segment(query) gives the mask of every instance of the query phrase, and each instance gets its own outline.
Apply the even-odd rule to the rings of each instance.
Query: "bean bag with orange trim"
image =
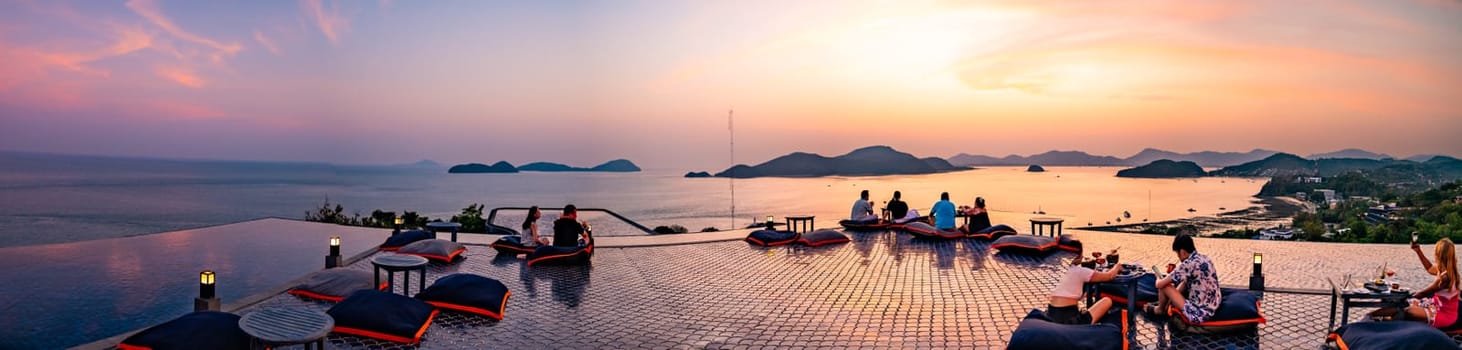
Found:
[[[438,279],[430,286],[414,297],[439,308],[475,314],[501,320],[506,303],[511,294],[507,287],[498,280],[471,274],[458,273],[445,276]]]
[[[395,253],[406,255],[414,255],[429,259],[447,263],[451,262],[467,250],[463,244],[447,240],[437,239],[430,239],[415,242],[399,248]]]
[[[368,271],[339,268],[332,268],[315,272],[305,277],[304,281],[290,289],[288,293],[292,295],[334,302],[338,302],[348,295],[356,291],[373,289],[384,290],[388,283],[383,282],[376,286],[372,286],[376,278]]]
[[[1040,310],[1032,310],[1019,324],[1011,336],[1006,349],[1015,350],[1075,349],[1080,350],[1119,350],[1127,348],[1127,333],[1132,327],[1127,323],[1126,310],[1115,309],[1103,316],[1099,324],[1072,325],[1053,322]]]
[[[975,238],[989,240],[997,239],[1004,236],[1018,234],[1014,229],[1007,225],[1002,224],[993,226],[967,234],[966,236],[970,238]]]
[[[1365,322],[1351,323],[1340,327],[1328,334],[1326,343],[1335,349],[1348,350],[1354,349],[1379,350],[1440,349],[1456,349],[1457,345],[1442,331],[1421,322],[1399,321],[1391,322]]]
[[[535,248],[526,246],[522,242],[522,238],[519,236],[506,236],[500,238],[489,245],[497,251],[499,255],[510,255],[515,256],[518,254],[531,254]]]
[[[1083,249],[1082,242],[1073,235],[1069,234],[1061,234],[1058,240],[1058,248],[1065,251],[1081,253]]]
[[[213,311],[202,311],[190,313],[131,335],[117,345],[117,349],[130,350],[215,349],[233,349],[248,350],[251,337],[241,330],[238,324],[241,317],[235,314]]]
[[[1194,323],[1186,319],[1180,310],[1174,307],[1169,309],[1170,323],[1174,329],[1189,333],[1200,334],[1224,334],[1256,330],[1258,324],[1267,323],[1261,312],[1260,296],[1247,290],[1223,288],[1221,292],[1221,303],[1212,316],[1200,323]]]
[[[888,229],[893,223],[879,219],[872,219],[870,220],[855,221],[853,220],[842,220],[838,223],[847,230],[860,231],[876,231]]]
[[[910,232],[917,237],[935,239],[942,239],[965,238],[964,233],[957,230],[940,230],[929,224],[922,222],[916,222],[903,225],[903,230]]]
[[[411,230],[400,232],[390,236],[384,243],[379,246],[378,250],[383,251],[395,251],[401,247],[419,241],[429,239],[435,239],[436,237],[434,232],[422,230]]]
[[[797,241],[800,235],[796,232],[775,230],[760,230],[750,233],[746,239],[747,242],[763,246],[777,246],[792,243]]]
[[[1057,239],[1045,236],[1027,235],[1009,235],[998,238],[992,243],[991,247],[1008,253],[1025,254],[1046,254],[1057,248],[1058,244]]]
[[[417,299],[388,292],[373,290],[361,290],[351,294],[326,312],[336,321],[332,332],[408,344],[417,344],[439,311],[431,305]]]
[[[815,247],[830,244],[845,243],[850,241],[849,237],[837,231],[824,229],[810,232],[800,235],[798,242],[810,247]]]
[[[1148,273],[1138,277],[1136,297],[1137,295],[1136,306],[1141,307],[1149,303],[1156,302],[1158,298],[1158,292],[1155,283],[1157,279],[1156,275]],[[1121,307],[1126,307],[1127,303],[1127,288],[1125,284],[1111,283],[1103,283],[1097,285],[1097,290],[1101,297],[1106,297],[1111,298],[1116,306]]]
[[[547,264],[572,265],[581,265],[590,263],[592,255],[592,245],[583,245],[571,247],[559,246],[548,246],[538,246],[533,253],[528,255],[528,266]]]

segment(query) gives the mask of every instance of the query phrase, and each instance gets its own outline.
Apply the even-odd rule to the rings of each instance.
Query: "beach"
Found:
[[[1150,229],[1159,228],[1193,226],[1200,235],[1217,235],[1229,230],[1244,229],[1261,229],[1290,224],[1292,218],[1302,212],[1314,212],[1314,205],[1289,197],[1256,197],[1251,206],[1244,209],[1224,212],[1211,216],[1199,216],[1154,222],[1146,222],[1116,225],[1104,225],[1081,228],[1087,230],[1110,232],[1141,233]]]

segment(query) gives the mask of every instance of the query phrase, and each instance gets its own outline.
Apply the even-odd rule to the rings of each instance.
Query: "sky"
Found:
[[[794,150],[836,155],[868,145],[888,145],[918,156],[1033,154],[1056,149],[1126,157],[1148,147],[1177,151],[1274,149],[1303,155],[1356,147],[1397,156],[1462,152],[1462,0],[1335,1],[611,1],[188,1],[166,0],[90,1],[0,0],[0,150],[152,157],[388,164],[430,159],[443,163],[552,161],[584,166],[624,157],[648,168],[718,170],[732,164],[728,115],[734,109],[735,162],[755,164]]]

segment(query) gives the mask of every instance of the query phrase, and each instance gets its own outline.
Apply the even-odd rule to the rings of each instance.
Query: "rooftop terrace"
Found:
[[[1020,319],[1032,308],[1040,308],[1073,254],[1060,252],[1043,257],[1012,256],[989,248],[989,243],[975,240],[928,241],[893,232],[850,233],[852,243],[814,248],[792,247],[762,248],[731,240],[744,237],[745,231],[700,235],[601,238],[592,266],[571,267],[527,266],[521,258],[500,257],[489,247],[472,245],[462,261],[429,266],[428,280],[460,271],[502,280],[513,292],[502,321],[455,313],[444,313],[433,322],[419,347],[439,349],[515,348],[926,348],[1003,348]],[[1215,259],[1224,285],[1246,285],[1253,251],[1263,253],[1269,288],[1328,289],[1323,278],[1371,272],[1388,260],[1404,285],[1416,286],[1429,281],[1406,246],[1198,239],[1199,250]],[[1318,294],[1267,292],[1262,305],[1268,321],[1255,334],[1221,337],[1186,335],[1141,317],[1136,328],[1139,348],[1319,348],[1327,329],[1330,296]],[[1106,250],[1120,246],[1124,260],[1150,265],[1174,262],[1169,237],[1071,230],[1091,249]],[[280,293],[233,312],[241,314],[277,307],[327,309],[332,305]],[[332,348],[361,349],[418,348],[333,333],[328,339]],[[370,263],[362,259],[346,267],[370,271]],[[468,235],[472,241],[490,241],[490,237]]]

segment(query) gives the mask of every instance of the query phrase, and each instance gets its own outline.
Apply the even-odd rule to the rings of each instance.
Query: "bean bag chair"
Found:
[[[1045,236],[1027,235],[1007,235],[999,238],[995,240],[991,247],[1005,252],[1019,254],[1043,254],[1048,253],[1055,249],[1058,245],[1057,239]]]
[[[776,246],[788,244],[797,241],[799,234],[791,231],[767,230],[759,230],[751,233],[745,240],[751,243],[763,246]]]
[[[962,238],[966,236],[957,230],[941,230],[937,229],[933,226],[923,222],[916,222],[904,225],[903,229],[918,237],[934,239],[943,239]]]
[[[395,251],[408,244],[427,239],[435,239],[436,237],[434,232],[422,230],[410,230],[397,233],[391,236],[382,244],[377,248],[381,251]]]
[[[373,286],[375,278],[371,272],[360,270],[354,270],[339,268],[333,268],[314,272],[307,276],[304,281],[290,289],[288,294],[333,302],[339,302],[346,296],[356,291],[373,289],[382,290],[386,289],[387,283],[383,283]]]
[[[436,308],[420,300],[388,292],[373,290],[362,290],[351,294],[331,308],[327,312],[335,321],[333,332],[338,333],[408,344],[416,344],[439,312]]]
[[[116,348],[120,350],[149,350],[196,349],[231,349],[248,350],[251,337],[239,328],[240,316],[228,313],[212,311],[202,311],[190,313],[169,321],[146,329],[124,339]]]
[[[855,221],[853,220],[842,220],[838,223],[847,230],[860,231],[876,231],[888,229],[892,223],[877,219],[872,220]]]
[[[798,242],[810,247],[820,246],[830,244],[845,243],[850,241],[849,237],[839,232],[832,230],[823,229],[810,232],[800,235]]]
[[[1155,285],[1157,279],[1155,274],[1148,273],[1138,277],[1136,306],[1142,307],[1149,303],[1156,302],[1158,298],[1158,292]],[[1127,304],[1127,289],[1125,285],[1114,283],[1097,284],[1097,291],[1101,297],[1111,298],[1117,307],[1125,307]]]
[[[521,237],[517,236],[505,236],[491,243],[490,246],[496,250],[499,255],[506,255],[515,256],[518,254],[531,254],[535,248],[526,246],[522,244]]]
[[[914,214],[917,212],[911,209],[910,211],[910,215],[915,215],[908,217],[895,219],[890,223],[889,228],[892,229],[903,229],[907,225],[912,223],[919,222],[927,223],[930,217],[926,216],[919,216]]]
[[[1116,309],[1103,316],[1100,323],[1093,325],[1070,325],[1053,322],[1040,310],[1032,310],[1019,324],[1011,337],[1006,349],[1015,350],[1044,350],[1048,349],[1097,350],[1120,350],[1128,348],[1127,335],[1131,327],[1127,322],[1127,310]]]
[[[1221,289],[1221,303],[1212,316],[1201,323],[1194,323],[1186,319],[1178,308],[1170,308],[1168,312],[1171,317],[1169,322],[1174,329],[1188,333],[1203,334],[1223,334],[1250,331],[1257,329],[1257,325],[1266,322],[1261,310],[1259,295],[1246,290],[1236,289]]]
[[[396,252],[398,254],[420,256],[432,260],[443,262],[451,262],[467,250],[463,244],[447,240],[435,239],[429,239],[411,243],[405,246],[400,247]]]
[[[966,236],[970,238],[975,238],[987,240],[997,239],[1003,236],[1017,234],[1017,232],[1011,227],[1002,224],[993,226],[974,232],[969,232]]]
[[[431,305],[444,309],[470,313],[501,320],[507,301],[511,294],[507,287],[497,280],[477,275],[460,273],[444,276],[438,279],[430,286],[416,295],[415,297]]]
[[[593,245],[589,244],[572,247],[556,246],[538,246],[532,253],[527,256],[529,266],[544,264],[575,265],[580,265],[587,264],[591,261]]]
[[[1347,350],[1354,349],[1377,350],[1443,349],[1456,349],[1457,345],[1446,334],[1441,331],[1421,322],[1399,321],[1390,322],[1364,322],[1352,323],[1342,326],[1327,335],[1327,344],[1336,349]]]
[[[1070,234],[1061,234],[1058,240],[1058,248],[1065,251],[1080,253],[1083,249],[1082,242],[1074,236]]]

